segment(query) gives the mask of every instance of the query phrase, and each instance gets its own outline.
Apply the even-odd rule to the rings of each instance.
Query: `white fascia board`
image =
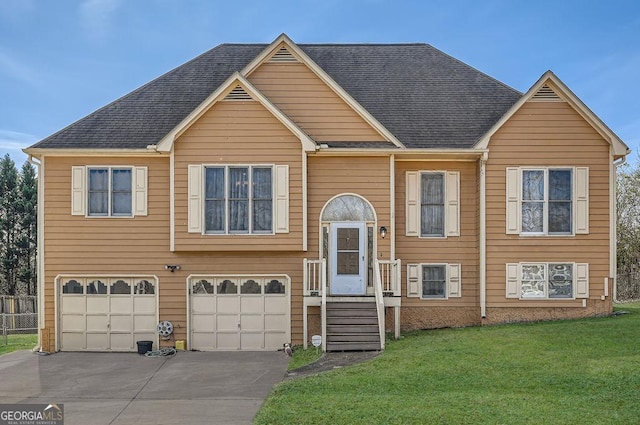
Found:
[[[242,70],[241,74],[247,77],[265,61],[281,43],[285,43],[294,56],[308,67],[344,101],[370,125],[380,134],[393,144],[400,148],[406,147],[388,130],[337,83],[284,33],[283,33]]]
[[[155,150],[143,149],[145,148],[127,149],[120,148],[108,149],[101,148],[95,149],[89,148],[85,149],[73,148],[26,148],[21,151],[27,154],[35,157],[50,156],[157,156],[161,153]]]
[[[619,156],[623,156],[629,154],[630,150],[622,140],[598,117],[551,71],[549,70],[544,73],[532,86],[478,141],[475,146],[477,149],[487,149],[491,137],[521,108],[523,104],[531,99],[543,85],[550,81],[559,92],[558,95],[576,110],[613,148],[614,155]]]
[[[254,99],[263,105],[276,118],[295,135],[299,138],[305,151],[313,151],[317,148],[315,142],[288,117],[276,107],[254,86],[239,73],[237,72],[232,75],[210,95],[180,123],[164,137],[157,145],[156,149],[160,152],[170,152],[173,148],[173,144],[178,137],[218,101],[234,85],[239,84],[244,87],[248,94]]]

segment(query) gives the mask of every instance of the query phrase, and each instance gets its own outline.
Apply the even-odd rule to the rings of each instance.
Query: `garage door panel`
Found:
[[[118,296],[112,296],[110,299],[111,304],[110,305],[110,312],[113,313],[128,314],[132,313],[132,304],[133,304],[131,296],[124,296],[126,297]]]
[[[244,331],[262,331],[263,327],[263,318],[261,314],[255,315],[243,314],[240,319],[241,325],[241,329],[244,333]]]
[[[260,350],[264,348],[264,334],[261,332],[251,333],[247,333],[243,332],[240,336],[240,349],[245,350]]]
[[[61,327],[64,332],[71,332],[75,331],[84,332],[85,330],[85,320],[84,315],[66,314],[62,316],[61,323]]]
[[[110,322],[110,327],[112,332],[129,332],[129,333],[133,331],[132,321],[132,317],[130,315],[122,316],[115,315],[111,315]]]
[[[84,345],[85,343],[85,333],[65,332],[61,333],[61,347],[62,347],[68,350],[82,350],[86,347]]]
[[[91,350],[105,350],[109,348],[108,334],[106,332],[102,333],[86,333],[86,349]]]
[[[134,319],[134,327],[133,329],[135,332],[146,331],[154,332],[157,326],[155,315],[135,315],[133,321]]]
[[[61,304],[61,308],[64,313],[77,313],[84,314],[86,309],[86,304],[84,296],[74,296],[66,295],[62,300]]]
[[[193,296],[191,299],[191,308],[193,313],[198,313],[211,314],[216,312],[216,296],[203,295],[205,296]]]
[[[109,299],[104,295],[100,296],[87,296],[86,302],[86,306],[87,312],[104,314],[108,313],[109,309]]]
[[[281,313],[287,311],[287,298],[283,296],[266,296],[264,303],[264,311],[267,313]]]
[[[214,342],[215,344],[215,334],[207,332],[208,333],[196,332],[192,332],[192,340],[191,342],[192,348],[197,347],[198,350],[213,350],[216,348]]]
[[[209,315],[196,314],[192,315],[192,319],[191,324],[193,331],[204,332],[214,332],[216,328],[215,325],[216,319],[215,321],[215,316]]]
[[[263,311],[264,299],[263,297],[249,296],[244,296],[240,299],[241,307],[241,312],[244,313],[256,313],[256,312],[260,313]]]
[[[86,328],[87,332],[98,331],[106,332],[108,329],[108,317],[105,315],[89,315],[89,313],[86,317]]]
[[[240,301],[238,296],[218,296],[217,299],[217,312],[221,314],[238,314],[240,311]]]
[[[276,330],[279,331],[283,329],[286,329],[287,321],[286,315],[282,314],[278,315],[268,314],[264,314],[264,329],[267,331],[272,331]]]
[[[134,310],[133,311],[137,314],[155,314],[156,310],[156,298],[153,296],[134,296],[133,301],[133,306]]]
[[[240,347],[240,340],[238,332],[231,333],[221,332],[216,333],[216,348],[222,350],[238,350]]]
[[[110,346],[112,350],[131,350],[133,347],[133,335],[130,333],[110,333]]]
[[[282,349],[284,343],[288,343],[287,336],[286,332],[265,332],[265,349],[275,350]]]
[[[223,332],[227,331],[238,332],[239,328],[238,324],[239,320],[238,315],[226,315],[218,314],[216,318],[216,327],[219,332]]]

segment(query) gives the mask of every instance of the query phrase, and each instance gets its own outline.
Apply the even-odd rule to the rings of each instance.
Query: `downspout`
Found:
[[[36,250],[37,272],[37,280],[38,328],[38,340],[37,345],[34,350],[42,352],[42,331],[45,327],[45,323],[44,318],[45,314],[44,309],[45,304],[44,299],[44,294],[45,290],[44,285],[44,157],[39,161],[30,154],[27,160],[36,167],[38,180],[37,187],[37,246]]]
[[[486,162],[488,158],[488,152],[483,152],[482,156],[480,159],[480,194],[479,207],[480,211],[479,224],[480,229],[479,246],[479,262],[480,284],[480,298],[481,318],[486,319]]]
[[[617,169],[626,163],[626,156],[612,162],[610,180],[610,209],[611,213],[610,228],[611,251],[610,258],[610,275],[613,279],[613,302],[618,304],[617,293],[617,194]]]

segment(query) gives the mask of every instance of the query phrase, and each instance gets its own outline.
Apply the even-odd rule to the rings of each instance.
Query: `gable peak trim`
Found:
[[[250,94],[239,84],[237,84],[223,99],[223,101],[240,101],[253,100]]]
[[[534,93],[530,100],[533,101],[545,101],[550,102],[554,101],[556,102],[560,101],[564,101],[556,92],[552,87],[545,83],[538,91]]]
[[[282,43],[277,51],[269,58],[267,62],[272,63],[298,63],[300,62],[296,56],[290,51],[284,43]]]

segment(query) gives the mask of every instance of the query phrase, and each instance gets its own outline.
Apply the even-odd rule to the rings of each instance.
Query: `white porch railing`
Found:
[[[401,296],[401,287],[400,283],[401,279],[401,260],[397,259],[395,260],[376,260],[377,265],[376,269],[380,274],[381,283],[383,296]]]
[[[381,272],[379,261],[375,260],[376,267],[374,269],[374,289],[379,328],[380,346],[381,350],[384,350],[385,346],[385,313],[383,293],[382,285]]]
[[[312,260],[305,259],[304,260],[304,296],[321,296],[326,290],[326,259]]]

